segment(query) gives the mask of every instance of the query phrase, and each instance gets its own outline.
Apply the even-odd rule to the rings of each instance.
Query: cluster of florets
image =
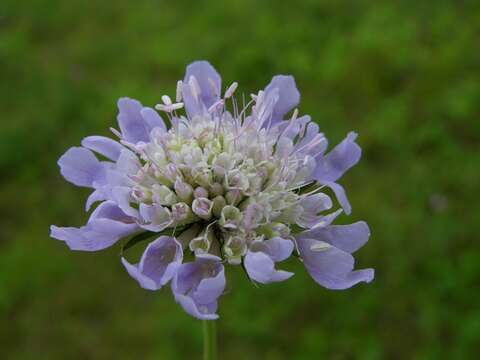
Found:
[[[195,62],[188,67],[185,79],[177,84],[176,103],[165,95],[155,108],[166,115],[169,127],[154,109],[142,106],[138,101],[126,98],[120,99],[118,120],[120,131],[112,129],[120,141],[98,136],[84,138],[81,147],[71,148],[59,161],[62,174],[75,185],[91,187],[94,191],[87,201],[87,210],[94,202],[103,201],[93,212],[87,224],[80,228],[60,228],[52,225],[52,237],[65,241],[71,249],[93,251],[108,247],[124,237],[131,236],[127,246],[150,239],[140,262],[134,265],[122,258],[126,270],[146,289],[157,290],[171,280],[175,298],[189,314],[201,319],[216,319],[217,297],[223,293],[225,282],[223,263],[243,266],[252,282],[266,283],[285,280],[294,273],[275,269],[275,263],[287,259],[295,250],[315,280],[326,288],[343,289],[362,281],[367,282],[373,280],[373,269],[353,271],[353,258],[351,254],[368,240],[369,230],[364,221],[342,226],[330,225],[341,212],[350,213],[350,206],[343,190],[336,180],[360,159],[361,150],[355,142],[356,134],[350,133],[344,141],[326,155],[327,140],[308,116],[298,117],[297,109],[286,121],[284,116],[299,103],[299,94],[292,76],[275,76],[271,83],[240,110],[233,95],[238,84],[233,83],[221,97],[221,79],[208,62]],[[337,197],[342,209],[328,212],[333,206],[332,200],[324,191],[328,186]],[[111,161],[99,161],[90,150],[102,155]],[[182,262],[190,253],[194,256],[193,262]],[[184,107],[186,115],[179,114]]]

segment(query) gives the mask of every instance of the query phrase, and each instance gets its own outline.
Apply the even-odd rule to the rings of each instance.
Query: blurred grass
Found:
[[[343,179],[354,209],[352,216],[341,221],[367,220],[372,228],[372,240],[357,255],[359,266],[374,266],[378,272],[374,283],[338,293],[319,288],[295,262],[284,265],[297,273],[289,282],[256,288],[250,285],[238,270],[229,268],[229,292],[220,300],[220,356],[226,359],[460,359],[475,358],[480,350],[480,249],[478,245],[479,224],[480,102],[480,4],[476,1],[354,1],[271,1],[191,2],[141,1],[93,2],[79,1],[3,0],[0,6],[0,341],[1,359],[163,359],[198,358],[201,347],[201,324],[187,316],[173,301],[168,289],[156,293],[144,292],[129,278],[118,261],[118,247],[96,254],[72,252],[47,236],[49,224],[81,225],[87,217],[82,210],[87,193],[68,184],[60,176],[55,161],[68,148],[90,134],[106,134],[115,121],[115,102],[119,96],[130,96],[152,105],[165,93],[173,93],[176,80],[182,78],[185,65],[196,59],[207,59],[215,65],[227,83],[236,80],[245,94],[261,88],[277,73],[294,73],[302,95],[301,112],[311,114],[335,144],[350,130],[359,131],[364,160]]]

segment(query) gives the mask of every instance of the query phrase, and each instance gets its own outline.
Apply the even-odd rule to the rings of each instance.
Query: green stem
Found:
[[[204,347],[203,360],[217,360],[216,343],[216,321],[212,320],[203,320],[203,345]]]

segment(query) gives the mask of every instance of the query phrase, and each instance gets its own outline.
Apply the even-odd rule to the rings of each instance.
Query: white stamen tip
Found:
[[[121,139],[123,137],[121,133],[116,129],[112,127],[110,127],[110,131],[119,138]]]
[[[164,104],[167,105],[171,105],[172,103],[172,102],[169,96],[167,95],[163,95],[161,98]]]
[[[226,99],[230,98],[234,93],[238,86],[238,84],[237,82],[233,82],[230,86],[226,91],[224,97]]]
[[[177,82],[176,93],[176,101],[177,103],[182,101],[182,88],[183,84],[182,80],[180,80]]]
[[[176,110],[183,108],[184,104],[185,103],[179,102],[181,103],[165,104],[159,104],[155,105],[155,109],[165,112],[170,113]]]
[[[297,119],[298,114],[298,110],[299,109],[295,108],[293,113],[292,116],[291,121],[293,121]]]
[[[222,99],[218,101],[213,104],[209,107],[208,112],[211,113],[217,109],[221,108],[223,106],[224,102]]]

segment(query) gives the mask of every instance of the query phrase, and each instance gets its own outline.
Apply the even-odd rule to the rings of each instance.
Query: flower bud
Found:
[[[180,179],[177,179],[174,184],[174,188],[177,195],[179,199],[187,203],[189,203],[192,201],[193,189],[191,185],[185,182]]]
[[[208,198],[208,191],[203,187],[196,187],[194,191],[194,196],[195,198],[199,198],[203,197],[204,198]]]
[[[210,194],[213,196],[223,195],[224,191],[224,188],[220,183],[216,182],[210,186]]]
[[[230,236],[223,247],[223,251],[226,257],[228,262],[233,265],[240,265],[242,257],[246,253],[247,249],[247,245],[244,237],[240,236]]]
[[[203,231],[199,235],[191,240],[189,246],[190,250],[194,252],[196,255],[211,252],[212,243],[217,243],[217,242],[211,230],[210,232],[208,227]]]
[[[263,220],[264,214],[264,210],[262,206],[256,203],[252,203],[246,207],[244,214],[243,221],[242,220],[243,226],[247,229],[252,229],[258,226],[261,221]]]
[[[137,185],[133,187],[131,195],[132,195],[132,198],[139,202],[146,202],[151,201],[152,197],[152,192],[147,188],[143,186]]]
[[[205,220],[209,220],[211,218],[212,212],[213,202],[210,200],[206,198],[201,197],[196,199],[195,199],[192,204],[192,209],[195,214],[199,217]]]
[[[225,197],[228,204],[235,205],[239,203],[242,198],[241,192],[238,190],[230,190],[226,193]]]
[[[199,236],[194,238],[190,241],[190,242],[189,246],[190,250],[194,252],[196,255],[201,254],[207,254],[210,247],[211,242],[209,240],[206,236]]]
[[[154,184],[152,187],[153,197],[152,195],[152,200],[156,203],[160,204],[161,205],[171,205],[175,204],[178,200],[178,199],[174,192],[170,189],[167,186],[163,185]]]
[[[240,171],[232,171],[226,176],[227,186],[228,189],[234,189],[238,190],[245,191],[249,188],[249,181],[247,176],[245,175]]]
[[[172,163],[169,163],[165,168],[164,173],[164,177],[168,179],[172,184],[175,182],[178,177],[178,173],[176,165]]]
[[[195,218],[190,208],[186,203],[182,202],[173,205],[172,208],[171,212],[172,214],[172,218],[177,225],[188,223],[195,219]]]
[[[234,229],[238,227],[242,218],[242,215],[239,209],[233,206],[229,205],[227,205],[222,209],[221,214],[219,221],[219,225],[220,225],[225,228],[230,229]]]
[[[204,187],[209,187],[213,180],[212,172],[211,171],[205,163],[201,163],[203,164],[196,165],[192,170],[192,175],[195,182]]]
[[[216,196],[213,200],[213,206],[212,211],[215,217],[220,217],[222,209],[228,204],[223,196]]]

